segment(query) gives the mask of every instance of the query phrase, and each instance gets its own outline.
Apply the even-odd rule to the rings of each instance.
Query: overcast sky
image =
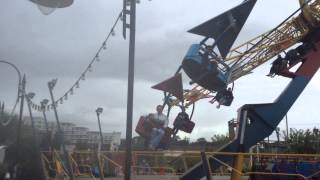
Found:
[[[49,98],[47,82],[54,78],[58,78],[58,83],[54,91],[56,97],[62,96],[78,78],[93,57],[111,28],[122,7],[122,0],[75,0],[73,6],[63,9],[59,9],[47,16],[43,15],[34,4],[27,0],[2,0],[0,8],[0,59],[12,62],[27,76],[27,90],[37,93],[34,102],[39,102],[44,98]],[[134,111],[134,128],[140,115],[154,111],[156,105],[162,102],[162,93],[149,87],[173,75],[191,44],[200,42],[202,37],[187,33],[189,29],[211,18],[240,3],[243,0],[156,0],[150,1],[142,0],[137,7],[136,62],[135,70]],[[80,88],[63,104],[58,106],[58,110],[61,121],[73,122],[82,126],[87,126],[93,130],[97,129],[95,110],[98,106],[105,108],[102,117],[103,131],[121,131],[124,138],[125,134],[128,49],[128,40],[123,40],[121,33],[122,24],[120,22],[115,31],[117,35],[108,41],[107,50],[103,51],[100,57],[101,61],[93,67],[93,72],[89,73],[85,81],[81,81]],[[218,110],[215,106],[210,104],[205,100],[197,103],[194,118],[196,125],[194,132],[190,135],[181,133],[180,135],[195,139],[203,136],[209,139],[214,133],[227,133],[227,121],[235,117],[237,109],[243,104],[272,102],[286,86],[289,81],[285,78],[277,77],[272,79],[265,76],[269,71],[270,62],[255,69],[254,73],[238,80],[235,84],[235,98],[231,107],[223,107]],[[258,1],[238,39],[237,44],[242,43],[274,27],[299,7],[298,0],[261,0]],[[295,128],[311,128],[320,124],[318,116],[318,101],[320,97],[320,77],[319,72],[313,79],[288,114],[289,126]],[[17,85],[17,74],[8,66],[0,63],[0,101],[5,101],[7,110],[11,109],[15,101]],[[184,74],[184,84],[188,83],[189,79]],[[54,120],[52,112],[48,112],[50,120]],[[173,117],[177,114],[171,114],[171,124]],[[36,117],[41,115],[35,112]],[[281,129],[285,125],[281,123]]]

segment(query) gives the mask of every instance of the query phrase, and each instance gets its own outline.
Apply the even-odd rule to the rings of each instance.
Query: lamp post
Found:
[[[103,108],[100,107],[96,109],[96,111],[98,122],[99,127],[100,137],[101,149],[104,149],[102,148],[103,144],[103,136],[101,128],[100,115],[103,111]]]
[[[41,106],[41,111],[42,111],[45,124],[46,128],[46,133],[49,145],[50,150],[52,146],[51,145],[51,140],[50,136],[48,123],[46,113],[46,105],[47,105],[49,101],[48,99],[44,99],[40,102]]]
[[[31,92],[27,93],[25,96],[27,101],[28,111],[29,109],[29,114],[31,122],[32,129],[33,133],[33,138],[35,139],[37,138],[36,133],[34,121],[32,113],[31,104],[32,106],[31,98],[32,100],[35,95],[35,93]]]
[[[104,178],[103,169],[101,164],[100,157],[101,150],[103,146],[103,136],[101,128],[100,118],[100,114],[103,112],[103,108],[100,107],[96,109],[96,111],[98,122],[100,137],[100,146],[98,146],[97,158],[98,162],[99,169],[100,173],[100,179],[103,180]]]
[[[285,138],[286,143],[288,143],[289,137],[289,132],[288,121],[288,117],[286,113],[285,117],[286,121],[286,140]]]
[[[34,142],[35,150],[37,154],[37,163],[36,161],[37,166],[39,169],[40,179],[45,180],[45,178],[42,166],[41,157],[41,153],[39,141],[36,130],[35,125],[35,123],[33,117],[31,105],[32,105],[31,99],[35,96],[35,93],[31,92],[29,92],[29,93],[25,95],[27,101],[28,111],[29,109],[29,114],[31,122],[33,137]]]
[[[45,122],[47,135],[49,133],[49,129],[47,119],[45,111],[46,113],[46,105],[48,104],[49,100],[48,99],[44,99],[40,102],[41,106],[41,110],[43,113],[44,120]]]
[[[127,102],[127,111],[126,134],[126,144],[125,169],[125,173],[124,180],[130,180],[131,178],[131,173],[132,151],[132,136],[133,102],[134,80],[134,72],[135,50],[135,38],[136,30],[135,32],[136,26],[136,0],[123,0],[123,33],[124,39],[126,36],[126,29],[128,28],[130,29],[129,50],[129,56],[128,75],[128,79]],[[129,15],[130,17],[130,22],[128,25],[126,16]],[[130,10],[127,9],[127,2],[129,2],[130,8]]]
[[[9,61],[0,60],[0,63],[3,63],[9,65],[14,68],[18,75],[18,85],[17,96],[17,100],[16,100],[18,103],[19,99],[19,98],[21,94],[20,94],[22,86],[21,87],[22,83],[22,80],[21,73],[17,67],[17,66],[12,63],[8,62]]]
[[[72,167],[70,161],[68,153],[65,146],[64,138],[64,134],[61,128],[57,111],[57,109],[53,94],[53,90],[57,82],[57,79],[55,79],[53,80],[48,82],[48,86],[51,98],[52,105],[54,112],[58,129],[58,132],[61,137],[63,151],[66,162],[67,167],[68,171],[68,173],[70,180],[75,180]]]

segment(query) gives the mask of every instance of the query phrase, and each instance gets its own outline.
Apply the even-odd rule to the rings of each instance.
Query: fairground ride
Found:
[[[307,85],[318,69],[320,65],[320,0],[299,0],[300,4],[300,8],[293,13],[275,28],[239,46],[232,49],[231,48],[239,33],[247,19],[257,0],[245,0],[241,4],[210,20],[203,23],[188,31],[205,37],[200,43],[191,45],[183,61],[174,78],[172,78],[157,85],[156,88],[166,92],[165,104],[171,107],[177,105],[185,109],[199,100],[207,98],[212,98],[220,104],[228,106],[232,103],[233,95],[229,96],[225,96],[225,92],[232,90],[234,81],[243,76],[250,74],[253,70],[276,56],[279,56],[273,63],[274,75],[284,76],[292,80],[275,101],[271,103],[259,104],[246,104],[239,108],[237,120],[238,124],[236,136],[233,141],[221,148],[219,152],[248,152],[249,148],[266,138],[273,132]],[[229,156],[221,155],[216,155],[209,158],[205,161],[200,162],[181,176],[180,180],[193,180],[200,179],[207,175],[208,166],[212,169],[218,168],[222,162],[233,162],[234,169],[241,169],[243,158],[240,154],[233,158]],[[181,83],[174,83],[174,79],[181,79],[179,72],[182,68],[191,80],[190,84],[196,84],[191,90],[183,91]],[[232,179],[240,179],[240,175],[233,171]],[[179,84],[179,87],[172,88],[172,84]],[[285,55],[283,58],[281,54]],[[173,96],[177,97],[175,100]]]

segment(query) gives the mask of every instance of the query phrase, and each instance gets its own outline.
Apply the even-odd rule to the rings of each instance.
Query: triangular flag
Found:
[[[181,101],[183,101],[183,91],[182,78],[181,73],[178,74],[164,81],[160,82],[160,83],[153,86],[151,87],[154,89],[160,90],[163,91],[168,92],[173,95]]]

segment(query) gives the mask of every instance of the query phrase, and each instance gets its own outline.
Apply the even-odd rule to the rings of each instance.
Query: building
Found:
[[[120,132],[116,132],[108,133],[103,132],[102,134],[103,138],[103,145],[102,149],[107,150],[114,151],[118,151],[120,143],[121,135],[121,133]],[[90,131],[87,133],[88,141],[87,140],[88,144],[91,147],[97,147],[100,142],[100,135],[99,131]]]
[[[44,119],[45,118],[39,117],[35,117],[33,118],[34,120],[34,124],[35,128],[39,130],[41,132],[46,132],[47,128],[46,130],[46,125]],[[23,120],[23,124],[27,126],[32,126],[32,123],[30,117],[24,117]],[[56,127],[56,123],[52,122],[48,122],[48,127],[49,131],[53,131]]]
[[[75,124],[67,122],[61,122],[60,125],[62,130],[64,134],[64,139],[67,145],[68,144],[73,144],[74,137],[73,136],[73,128],[77,127],[76,126]]]
[[[89,129],[85,127],[80,127],[74,126],[76,127],[72,127],[72,135],[70,139],[71,139],[71,143],[73,144],[82,143],[88,143],[88,133]]]
[[[67,122],[61,122],[60,124],[61,128],[64,133],[64,137],[66,144],[71,145],[83,144],[87,144],[89,148],[93,149],[97,148],[100,142],[100,135],[99,131],[91,131],[86,127],[80,127],[73,123]],[[102,150],[118,151],[120,145],[121,133],[122,132],[103,132],[103,143]],[[43,118],[41,117],[34,117],[34,124],[36,129],[38,129],[40,133],[46,133],[47,130],[45,122]],[[57,130],[57,126],[55,122],[48,121],[48,127],[49,131],[55,133]],[[28,126],[31,126],[31,121],[29,117],[25,117],[24,120],[24,124]]]

